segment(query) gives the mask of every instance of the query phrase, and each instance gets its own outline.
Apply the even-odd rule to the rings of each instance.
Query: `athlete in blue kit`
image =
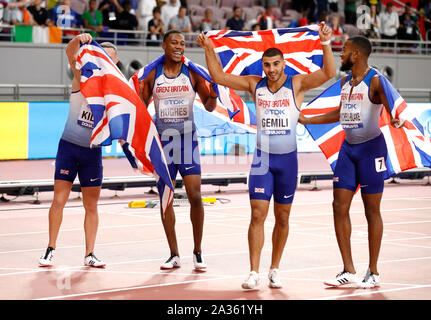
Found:
[[[251,208],[251,220],[248,235],[251,270],[247,278],[242,284],[243,289],[255,289],[259,284],[259,268],[261,251],[264,243],[264,223],[267,216],[271,197],[274,195],[274,206],[275,224],[272,236],[273,247],[271,264],[269,274],[269,286],[273,288],[281,288],[282,284],[278,269],[281,258],[288,235],[289,229],[288,221],[296,187],[298,166],[297,165],[296,129],[299,113],[299,109],[302,104],[305,92],[323,84],[335,75],[335,66],[332,51],[330,45],[331,29],[322,23],[319,34],[323,49],[323,68],[310,74],[300,74],[293,76],[289,76],[284,73],[285,65],[283,54],[279,49],[271,48],[263,52],[262,63],[265,77],[255,76],[240,76],[224,73],[216,58],[213,47],[209,39],[202,33],[198,38],[197,43],[205,49],[206,61],[213,81],[236,90],[247,91],[253,96],[256,107],[257,123],[257,145],[249,178],[249,192]]]
[[[100,194],[103,176],[101,147],[90,148],[90,140],[94,123],[93,115],[84,97],[80,91],[80,84],[81,72],[75,66],[80,44],[90,43],[92,39],[91,35],[85,33],[77,36],[69,42],[66,48],[66,53],[71,67],[74,73],[74,77],[72,81],[72,92],[70,97],[69,112],[63,133],[59,143],[55,164],[54,197],[49,212],[49,240],[48,247],[39,261],[40,266],[51,266],[56,247],[56,243],[63,216],[63,209],[69,197],[73,182],[78,174],[81,187],[85,212],[84,226],[86,243],[86,249],[84,264],[91,267],[104,267],[105,263],[97,258],[94,254],[94,248],[98,226],[98,216],[97,205]],[[115,63],[118,63],[117,50],[113,44],[105,42],[100,44]]]
[[[331,123],[340,121],[345,133],[345,139],[339,152],[338,158],[334,172],[333,191],[334,195],[333,208],[335,230],[340,251],[343,259],[344,269],[333,279],[325,281],[326,285],[336,287],[351,283],[355,284],[361,288],[372,288],[378,286],[380,277],[377,268],[377,262],[380,249],[383,230],[383,224],[380,212],[380,206],[384,185],[385,162],[387,155],[387,150],[385,140],[379,126],[380,115],[384,106],[391,114],[387,100],[378,76],[375,70],[368,66],[368,58],[372,50],[371,42],[363,36],[348,38],[341,53],[341,71],[352,71],[342,79],[340,108],[321,116],[309,117],[300,116],[300,122],[307,125],[312,124]],[[365,209],[365,213],[368,224],[369,246],[369,267],[363,279],[357,277],[352,258],[350,241],[351,231],[351,224],[349,214],[350,204],[359,184],[361,188],[361,194]],[[400,123],[398,119],[390,119],[393,127],[399,127]]]
[[[214,111],[217,101],[217,95],[211,87],[208,89],[203,78],[182,63],[182,59],[185,48],[185,39],[183,34],[176,30],[170,30],[164,36],[162,46],[165,55],[164,62],[150,72],[141,85],[140,97],[147,106],[153,96],[156,115],[155,123],[164,149],[170,175],[174,183],[178,172],[181,174],[191,207],[190,216],[193,228],[194,243],[193,258],[195,270],[205,271],[207,266],[203,258],[201,245],[203,232],[204,210],[201,195],[201,177],[200,154],[195,125],[193,119],[193,104],[197,92],[207,111]],[[179,268],[181,264],[175,230],[175,214],[171,203],[162,219],[171,253],[170,257],[161,265],[161,269]]]

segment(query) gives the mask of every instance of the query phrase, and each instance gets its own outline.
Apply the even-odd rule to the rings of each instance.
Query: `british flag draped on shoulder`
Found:
[[[94,126],[91,139],[91,146],[98,145],[104,146],[112,144],[112,140],[119,139],[126,141],[125,153],[134,168],[139,169],[141,173],[154,175],[160,196],[163,214],[173,198],[173,187],[162,146],[155,126],[145,106],[128,81],[105,51],[93,40],[90,44],[82,45],[78,53],[76,68],[81,70],[81,77],[80,90],[87,101],[94,117]]]
[[[256,128],[256,119],[255,115],[248,107],[236,92],[230,89],[213,83],[212,86],[218,95],[220,104],[218,106],[213,112],[220,113],[221,115],[229,117],[232,121],[247,125],[252,128]],[[139,81],[147,77],[149,73],[153,70],[160,64],[164,63],[164,55],[162,55],[147,65],[137,71],[129,80],[137,92],[139,92]],[[207,69],[200,65],[191,61],[187,58],[183,56],[182,61],[189,69],[195,72],[208,82],[208,84],[212,83],[212,80]]]
[[[379,122],[381,131],[384,135],[388,151],[388,155],[386,165],[385,180],[398,173],[412,168],[431,167],[431,140],[421,119],[422,115],[427,113],[429,118],[428,121],[431,122],[431,111],[429,107],[409,107],[404,100],[386,77],[379,72],[377,72],[384,91],[393,117],[404,121],[404,126],[399,129],[392,127],[390,123],[390,116],[384,107]],[[344,131],[339,122],[338,123],[315,125],[305,125],[308,131],[325,155],[333,170],[338,158],[338,154],[345,137]],[[327,113],[339,107],[341,90],[341,79],[310,102],[302,110],[303,115],[315,115]]]

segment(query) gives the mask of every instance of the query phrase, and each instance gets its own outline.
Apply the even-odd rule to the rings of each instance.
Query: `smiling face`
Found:
[[[179,33],[171,33],[165,40],[162,44],[162,47],[165,52],[165,57],[166,57],[174,62],[181,62],[182,57],[184,53],[185,47],[185,39],[183,34]]]
[[[283,57],[280,55],[276,55],[271,57],[265,56],[262,59],[263,70],[266,76],[270,82],[276,82],[281,78],[284,73],[285,63]]]

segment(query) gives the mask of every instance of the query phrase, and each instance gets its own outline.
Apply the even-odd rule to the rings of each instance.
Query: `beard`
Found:
[[[341,64],[340,71],[347,71],[351,70],[351,69],[353,66],[353,62],[351,60],[351,55],[349,55],[347,60],[346,62]]]

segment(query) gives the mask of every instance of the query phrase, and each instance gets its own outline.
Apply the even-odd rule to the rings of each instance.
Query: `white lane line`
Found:
[[[359,290],[363,290],[363,292],[359,293],[335,296],[307,299],[310,300],[330,300],[346,298],[353,297],[363,296],[377,294],[385,293],[390,292],[403,291],[416,289],[427,288],[431,287],[431,284],[428,284],[424,285],[415,285],[408,287],[402,288],[398,288],[381,290],[371,289],[374,291],[370,291],[370,289],[356,289]]]

